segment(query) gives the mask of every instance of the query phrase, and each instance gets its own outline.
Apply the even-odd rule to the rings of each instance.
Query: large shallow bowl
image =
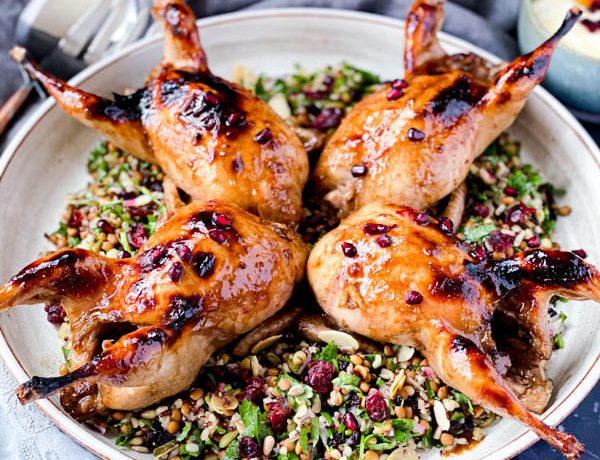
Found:
[[[285,9],[226,15],[199,21],[201,34],[213,71],[227,77],[238,63],[258,71],[279,74],[292,70],[295,62],[311,68],[344,60],[389,78],[402,75],[403,23],[397,20],[366,14],[320,9]],[[65,194],[83,187],[86,182],[85,163],[87,153],[100,139],[99,135],[70,119],[51,101],[47,101],[38,111],[5,151],[0,161],[0,279],[4,281],[49,247],[42,234],[54,229],[65,205]],[[556,238],[566,248],[586,248],[593,262],[600,262],[600,209],[596,205],[600,181],[600,151],[569,112],[544,90],[536,89],[511,131],[522,142],[525,158],[541,168],[544,177],[567,190],[565,201],[573,206],[573,215],[559,221]],[[568,305],[569,321],[565,336],[566,348],[554,354],[548,373],[555,383],[551,404],[542,417],[546,423],[556,425],[568,415],[594,386],[600,377],[600,319],[596,305],[572,303]],[[55,331],[46,321],[41,306],[16,308],[0,315],[0,354],[19,383],[33,375],[56,375],[61,358]],[[148,71],[161,57],[161,40],[157,37],[137,44],[117,56],[94,65],[74,79],[72,83],[105,95],[142,84]],[[536,436],[517,422],[503,420],[489,429],[484,441],[461,457],[472,459],[509,459],[537,440]],[[75,440],[102,457],[120,459],[149,457],[115,448],[112,441],[76,423],[52,399],[38,402],[38,407],[60,428]],[[492,60],[497,59],[461,40],[442,34],[442,43],[449,52],[475,51]],[[437,451],[422,456],[426,459],[440,458]]]

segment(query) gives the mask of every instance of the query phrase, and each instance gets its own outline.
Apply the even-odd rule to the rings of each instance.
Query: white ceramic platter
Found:
[[[238,63],[257,71],[278,75],[291,71],[296,62],[310,68],[346,61],[389,78],[402,76],[403,22],[367,14],[320,9],[286,9],[224,15],[199,21],[200,32],[213,72],[228,78]],[[100,139],[97,134],[74,121],[49,100],[40,108],[6,150],[0,160],[0,278],[2,282],[49,247],[42,234],[54,229],[63,211],[67,194],[83,187],[87,180],[85,163],[88,152]],[[559,221],[556,238],[564,248],[586,248],[592,262],[600,263],[600,209],[596,204],[600,188],[600,151],[575,119],[548,93],[538,87],[511,131],[522,142],[525,158],[540,168],[544,177],[568,191],[564,201],[573,207],[572,215]],[[567,306],[569,321],[565,337],[566,347],[553,355],[549,371],[556,384],[551,404],[543,417],[546,423],[557,424],[568,415],[594,386],[600,377],[600,317],[597,304],[573,302]],[[17,308],[0,315],[0,354],[19,383],[33,375],[55,376],[61,360],[58,338],[40,306]],[[73,83],[91,91],[106,95],[141,85],[150,69],[161,57],[161,38],[155,37],[136,44],[119,55],[92,66],[74,79]],[[484,441],[461,457],[474,460],[510,458],[530,445],[538,438],[516,422],[503,420],[490,429]],[[117,459],[150,457],[115,448],[112,441],[78,424],[65,414],[55,400],[43,400],[37,405],[55,424],[75,440],[102,457]],[[492,60],[498,59],[461,40],[442,34],[442,43],[449,52],[474,51]],[[425,459],[439,458],[439,453],[433,452],[421,456]]]

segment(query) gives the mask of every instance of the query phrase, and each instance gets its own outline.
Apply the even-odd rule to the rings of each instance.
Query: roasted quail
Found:
[[[536,433],[570,458],[577,458],[584,448],[573,436],[548,427],[528,411],[542,412],[549,400],[551,384],[543,374],[543,365],[552,352],[552,336],[549,329],[548,306],[551,296],[558,295],[571,299],[600,301],[600,276],[597,270],[573,253],[554,250],[530,250],[500,261],[488,259],[453,236],[450,221],[446,219],[437,220],[409,208],[375,203],[364,207],[347,217],[340,226],[324,236],[311,252],[307,266],[309,281],[320,305],[340,326],[377,341],[412,346],[424,351],[431,366],[444,382],[469,396],[473,401],[503,416],[512,417],[531,427]]]
[[[314,175],[321,194],[344,214],[370,202],[384,200],[425,210],[453,191],[467,176],[471,163],[495,138],[511,124],[525,103],[528,95],[544,77],[552,54],[561,37],[569,31],[581,13],[576,10],[571,11],[555,35],[530,54],[518,58],[497,73],[486,61],[473,54],[446,55],[439,44],[436,35],[443,21],[443,0],[417,0],[406,18],[405,76],[403,80],[395,80],[357,104],[331,138],[319,160]],[[352,173],[360,168],[361,174]]]
[[[219,199],[232,203],[269,220],[296,225],[300,219],[302,208],[301,196],[308,174],[308,159],[300,140],[279,116],[263,101],[242,87],[212,74],[208,68],[206,56],[201,45],[193,13],[182,0],[158,0],[153,10],[154,15],[165,27],[164,61],[151,72],[145,87],[127,96],[116,95],[112,101],[75,88],[45,73],[30,60],[23,49],[15,49],[12,56],[23,63],[29,74],[41,82],[49,93],[68,114],[99,131],[115,144],[136,157],[160,165],[175,185],[196,200]]]
[[[90,384],[98,384],[99,396],[94,405],[118,409],[142,408],[183,390],[191,385],[200,369],[213,352],[261,323],[284,306],[298,281],[303,278],[307,249],[295,232],[284,225],[266,222],[236,206],[217,201],[193,203],[184,208],[157,230],[135,257],[119,260],[109,259],[83,249],[62,250],[45,257],[27,266],[0,289],[0,310],[23,304],[46,302],[62,302],[70,322],[73,371],[65,376],[48,378],[34,377],[17,389],[18,398],[24,403],[48,396],[70,385],[81,381],[86,384],[82,391],[87,392]]]

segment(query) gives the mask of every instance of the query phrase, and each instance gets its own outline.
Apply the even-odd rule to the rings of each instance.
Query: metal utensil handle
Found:
[[[33,87],[32,82],[26,82],[18,89],[13,93],[0,109],[0,135],[2,135],[10,122],[20,109],[29,95]]]

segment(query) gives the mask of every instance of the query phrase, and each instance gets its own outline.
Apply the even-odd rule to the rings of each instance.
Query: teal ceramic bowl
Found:
[[[600,114],[600,56],[592,56],[588,53],[574,47],[563,39],[556,50],[546,78],[543,85],[562,101],[579,110]],[[551,35],[552,31],[543,25],[533,6],[536,0],[522,0],[518,23],[518,40],[520,49],[522,53],[530,52]],[[582,28],[581,24],[575,26]],[[577,32],[573,29],[570,33]]]

